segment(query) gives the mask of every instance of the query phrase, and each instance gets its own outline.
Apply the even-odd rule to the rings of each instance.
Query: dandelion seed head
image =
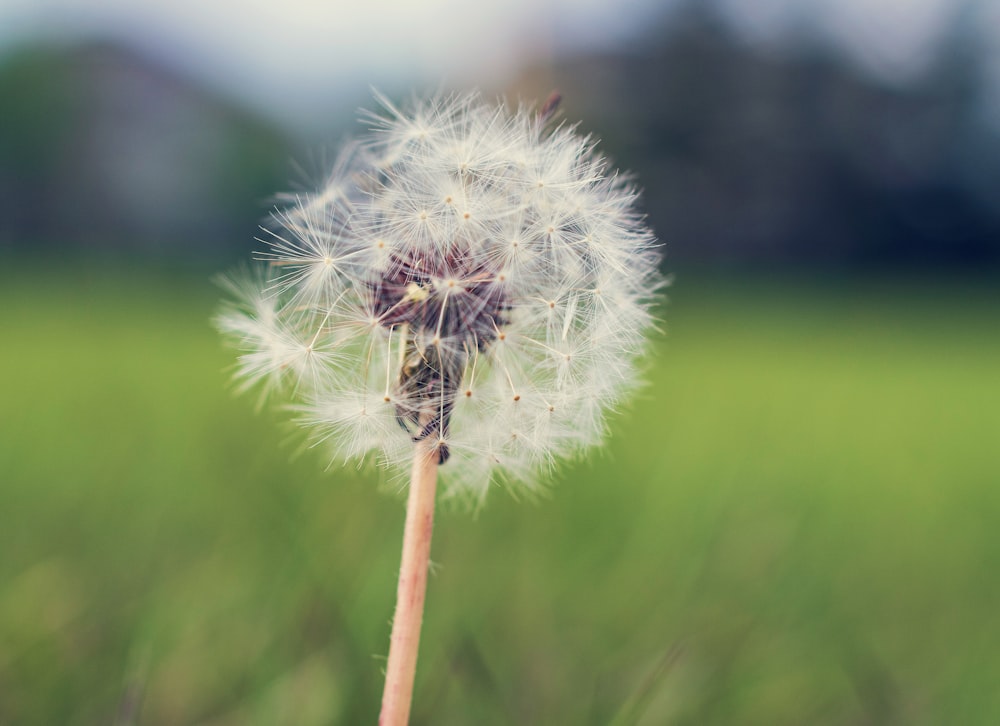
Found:
[[[259,268],[227,285],[234,300],[215,319],[240,352],[236,375],[241,388],[259,387],[264,396],[286,391],[296,401],[301,423],[345,461],[373,457],[387,466],[405,466],[417,441],[425,440],[438,450],[444,495],[479,504],[494,483],[517,484],[531,491],[558,461],[578,454],[603,438],[606,414],[637,385],[636,363],[652,325],[651,307],[662,284],[655,239],[636,207],[637,190],[596,153],[594,140],[565,125],[552,128],[549,114],[491,104],[474,95],[438,97],[402,110],[381,97],[383,112],[369,115],[370,134],[345,148],[324,184],[311,194],[284,197],[260,236]]]

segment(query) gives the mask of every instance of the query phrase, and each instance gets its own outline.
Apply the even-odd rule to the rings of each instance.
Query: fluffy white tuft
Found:
[[[547,128],[545,118],[529,109],[510,110],[471,95],[436,98],[403,111],[381,98],[385,113],[372,116],[369,136],[346,148],[323,187],[312,194],[289,198],[263,230],[259,269],[229,284],[236,301],[216,316],[217,325],[241,351],[236,377],[244,388],[260,384],[265,393],[287,388],[296,399],[303,423],[345,460],[373,457],[390,466],[404,466],[416,439],[434,437],[447,461],[440,471],[446,496],[480,503],[493,482],[519,482],[531,490],[557,460],[575,455],[603,438],[605,412],[620,402],[636,383],[636,363],[652,325],[650,308],[661,285],[654,237],[636,209],[637,190],[594,152],[594,142],[568,127]]]

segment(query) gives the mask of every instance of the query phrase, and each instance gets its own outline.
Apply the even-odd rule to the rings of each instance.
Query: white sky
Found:
[[[555,47],[610,45],[640,29],[658,7],[676,4],[677,0],[326,0],[17,0],[0,0],[0,49],[13,42],[39,36],[72,37],[96,35],[124,37],[217,85],[227,87],[259,108],[272,108],[272,116],[287,119],[312,115],[332,105],[339,94],[373,85],[385,87],[414,83],[432,85],[498,85],[524,61],[543,57]],[[979,2],[985,17],[998,0],[716,0],[748,37],[767,42],[802,24],[850,51],[865,67],[890,80],[916,72],[932,52],[956,9]]]

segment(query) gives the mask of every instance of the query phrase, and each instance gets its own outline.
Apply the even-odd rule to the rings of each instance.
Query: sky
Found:
[[[617,45],[638,33],[654,17],[681,0],[488,0],[475,3],[456,0],[326,0],[287,0],[267,3],[249,0],[0,0],[0,49],[38,38],[73,39],[91,37],[121,38],[180,69],[228,91],[272,117],[285,120],[317,117],[345,94],[357,94],[372,86],[394,90],[416,83],[438,87],[478,85],[497,89],[527,62],[543,61],[554,53]],[[983,22],[997,21],[994,0],[715,0],[729,21],[752,42],[777,43],[797,28],[808,28],[813,37],[843,49],[870,72],[888,81],[904,80],[922,70],[955,12],[982,16]],[[1000,88],[1000,22],[992,23],[997,75]]]

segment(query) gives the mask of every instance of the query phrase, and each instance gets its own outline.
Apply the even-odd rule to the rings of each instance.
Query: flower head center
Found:
[[[484,350],[499,336],[509,305],[502,278],[489,262],[459,248],[432,255],[409,253],[395,254],[388,268],[370,288],[374,310],[381,326],[402,332],[403,355],[395,390],[397,420],[418,441],[433,434],[443,440],[447,435],[450,419],[471,355]],[[442,459],[447,458],[447,450],[443,445],[439,447]]]

